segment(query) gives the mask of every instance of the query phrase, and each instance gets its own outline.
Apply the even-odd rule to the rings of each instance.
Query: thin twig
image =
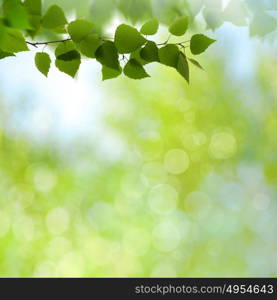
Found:
[[[46,45],[58,43],[62,43],[67,41],[71,41],[71,38],[66,38],[68,39],[58,40],[53,41],[41,42],[34,42],[26,41],[26,43],[37,48],[38,46],[42,45]]]
[[[38,42],[34,42],[26,41],[26,43],[36,48],[39,46],[43,45],[46,46],[50,44],[63,43],[67,41],[71,41],[73,39],[69,38],[66,38],[68,39],[56,40],[52,41]],[[183,48],[184,46],[182,45],[190,42],[190,40],[189,40],[181,42],[173,43],[172,44],[180,46]],[[157,46],[160,46],[167,45],[171,36],[169,36],[167,40],[165,42],[157,44]],[[105,41],[107,41],[107,38],[100,37],[100,40]]]

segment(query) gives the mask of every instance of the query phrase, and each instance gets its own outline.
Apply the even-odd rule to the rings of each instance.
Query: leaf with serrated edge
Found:
[[[106,80],[115,78],[121,75],[122,71],[121,66],[119,70],[117,70],[109,68],[104,65],[102,67],[102,79],[103,81]]]
[[[197,55],[202,53],[212,44],[217,40],[215,40],[210,38],[202,34],[194,34],[196,35],[192,36],[190,43],[190,49],[192,53],[192,54]]]
[[[128,77],[134,79],[142,79],[148,77],[150,77],[144,69],[142,65],[136,60],[134,59],[130,59],[126,65],[125,64],[124,70],[124,74]]]
[[[199,68],[199,69],[204,70],[204,69],[199,62],[194,59],[190,58],[187,59],[194,65]]]
[[[115,44],[117,48],[119,53],[123,54],[126,53],[130,53],[134,51],[140,47],[144,44],[145,44],[146,40],[136,29],[128,25],[124,24],[123,24],[119,26],[118,27],[115,34]]]
[[[189,68],[187,60],[185,55],[181,52],[180,52],[178,61],[177,70],[186,80],[189,84]]]

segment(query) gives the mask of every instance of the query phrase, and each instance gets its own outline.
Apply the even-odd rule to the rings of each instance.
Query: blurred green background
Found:
[[[205,69],[204,73],[192,67],[191,84],[187,84],[173,69],[154,65],[149,67],[150,79],[138,81],[123,78],[101,83],[100,65],[89,61],[83,63],[77,79],[73,80],[52,68],[48,79],[43,78],[33,67],[33,51],[0,61],[0,276],[41,277],[211,277],[277,276],[277,138],[277,72],[276,1],[216,1],[186,1],[128,1],[78,1],[46,0],[44,4],[57,3],[65,7],[69,16],[90,16],[104,32],[111,33],[118,22],[123,20],[138,24],[153,15],[166,25],[178,15],[189,12],[193,21],[192,29],[188,36],[197,31],[216,38],[217,42],[199,59]],[[166,28],[162,26],[159,38],[162,42],[167,37]],[[232,2],[231,10],[223,10]]]

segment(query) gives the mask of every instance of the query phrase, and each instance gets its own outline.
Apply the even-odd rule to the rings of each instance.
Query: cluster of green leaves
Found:
[[[58,69],[72,77],[76,75],[81,63],[82,58],[96,59],[102,66],[102,80],[118,77],[122,73],[133,79],[141,79],[149,76],[144,65],[155,62],[174,68],[189,82],[189,62],[200,68],[203,68],[196,60],[187,56],[186,49],[190,49],[191,54],[196,55],[203,53],[215,40],[209,38],[202,34],[194,34],[189,41],[173,43],[166,42],[158,44],[147,37],[156,34],[159,28],[158,20],[152,19],[145,23],[139,31],[134,27],[124,24],[117,27],[114,38],[110,39],[101,37],[95,29],[95,23],[82,19],[78,19],[69,23],[62,9],[56,5],[51,5],[43,15],[41,0],[26,0],[22,2],[18,0],[4,0],[2,6],[3,16],[0,21],[0,58],[14,55],[18,52],[29,50],[28,46],[43,47],[42,51],[36,52],[35,63],[39,71],[47,77],[51,64],[51,56],[45,52],[45,46],[55,45],[55,64]],[[185,16],[177,18],[169,28],[170,35],[181,37],[187,32],[189,25],[189,18]],[[69,36],[65,39],[53,40],[43,42],[27,42],[24,38],[39,36],[46,32],[54,34],[65,34]]]

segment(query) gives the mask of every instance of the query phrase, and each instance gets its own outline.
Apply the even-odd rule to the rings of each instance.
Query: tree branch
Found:
[[[58,40],[53,41],[41,42],[34,42],[26,41],[26,43],[36,48],[38,47],[36,46],[45,45],[46,45],[58,43],[62,43],[67,41],[71,41],[72,39],[70,38],[66,38],[68,39]]]

